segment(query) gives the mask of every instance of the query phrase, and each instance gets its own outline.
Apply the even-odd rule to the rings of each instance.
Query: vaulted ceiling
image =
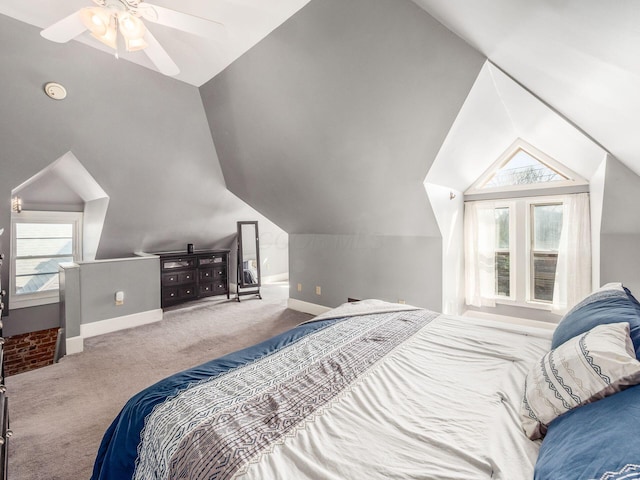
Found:
[[[640,62],[637,54],[640,43],[640,8],[635,0],[608,2],[593,0],[536,1],[514,0],[412,0],[419,6],[492,61],[497,66],[578,126],[636,172],[640,173],[640,138],[630,126],[636,122],[636,113],[640,107]],[[177,78],[193,85],[200,86],[223,70],[307,4],[309,0],[281,0],[265,3],[258,0],[184,0],[178,4],[165,0],[158,0],[152,3],[223,23],[225,27],[224,34],[208,39],[156,25],[151,26],[155,35],[175,59],[181,70]],[[7,0],[0,3],[0,13],[42,28],[80,8],[92,5],[90,0],[31,1]],[[149,67],[154,68],[142,53],[125,54],[124,59]],[[78,40],[97,48],[108,49],[85,33]],[[378,33],[385,35],[385,25],[377,25]]]
[[[156,25],[149,27],[183,71],[175,78],[198,88],[227,188],[291,232],[336,233],[366,232],[432,235],[435,223],[421,184],[438,155],[456,155],[444,142],[457,118],[470,108],[465,101],[481,106],[470,127],[457,140],[457,148],[469,150],[475,145],[483,147],[484,162],[491,162],[517,136],[540,137],[539,122],[560,126],[552,149],[575,160],[574,171],[592,171],[601,152],[610,152],[635,172],[640,174],[640,138],[636,132],[636,112],[640,111],[640,61],[637,53],[640,42],[640,8],[634,0],[602,1],[452,0],[280,0],[266,4],[257,0],[186,0],[177,6],[166,0],[157,0],[156,4],[225,23],[226,36],[208,40]],[[92,2],[85,0],[61,0],[57,2],[8,0],[0,4],[0,13],[41,28]],[[487,57],[492,64],[494,85],[484,90],[495,97],[493,104],[472,90],[488,77],[478,76]],[[483,132],[483,112],[488,118],[493,112],[504,120],[503,128]],[[567,154],[560,131],[580,137],[577,148]],[[123,56],[124,60],[154,69],[139,52]],[[104,48],[85,33],[78,41],[99,48]],[[461,186],[470,179],[458,177],[453,181]],[[456,160],[442,164],[452,172]]]

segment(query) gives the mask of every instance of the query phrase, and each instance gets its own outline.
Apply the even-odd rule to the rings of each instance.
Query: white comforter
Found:
[[[441,315],[380,361],[349,389],[337,397],[294,433],[254,459],[248,468],[234,478],[262,480],[269,479],[303,480],[334,479],[414,479],[463,480],[488,479],[523,480],[532,478],[538,444],[527,439],[521,429],[518,414],[524,378],[529,368],[550,346],[549,334],[543,330],[505,325],[467,318]]]

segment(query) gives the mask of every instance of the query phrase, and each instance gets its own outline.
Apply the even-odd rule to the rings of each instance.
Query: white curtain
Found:
[[[495,306],[495,266],[496,226],[494,205],[490,202],[470,202],[465,203],[464,226],[465,261],[465,296],[466,304],[478,307],[485,306]]]
[[[565,313],[592,290],[591,281],[591,239],[589,197],[585,192],[581,194],[569,195],[563,198],[563,219],[557,263],[553,297],[552,312],[561,314]]]

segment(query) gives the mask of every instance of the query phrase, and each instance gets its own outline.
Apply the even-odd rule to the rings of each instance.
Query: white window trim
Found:
[[[10,309],[15,309],[35,306],[55,303],[59,303],[59,290],[53,290],[19,295],[15,293],[15,278],[14,273],[16,270],[16,223],[74,223],[74,239],[73,237],[74,248],[72,254],[75,261],[82,261],[82,220],[83,216],[82,212],[37,211],[31,210],[24,210],[20,213],[12,213],[11,222],[10,275],[10,287],[9,291]]]
[[[477,200],[478,203],[493,203],[495,208],[510,207],[510,240],[509,245],[510,249],[510,297],[494,295],[494,300],[497,304],[551,311],[553,304],[532,299],[531,291],[532,287],[531,278],[531,206],[541,204],[562,204],[564,195],[549,195],[551,196],[527,197],[522,197],[511,199],[507,201],[485,200]],[[524,251],[517,246],[523,242],[518,242],[518,235],[524,228]],[[517,274],[524,267],[524,282]],[[517,225],[524,221],[525,226]]]
[[[494,208],[509,208],[509,246],[510,268],[509,273],[510,289],[510,293],[509,297],[495,294],[493,299],[498,303],[514,303],[516,300],[516,288],[515,288],[517,276],[516,277],[517,266],[515,261],[517,253],[516,231],[515,224],[512,220],[516,214],[516,201],[511,200],[507,201],[489,201],[494,203]]]
[[[532,229],[533,223],[532,206],[537,205],[564,205],[563,195],[554,196],[529,198],[524,199],[526,206],[526,251],[526,304],[539,305],[541,309],[547,306],[550,311],[553,302],[547,302],[539,300],[533,298],[533,283],[532,279],[533,271],[533,234]]]
[[[508,192],[521,191],[525,192],[528,190],[544,188],[556,188],[569,186],[588,185],[588,181],[576,173],[521,138],[517,138],[494,163],[481,175],[465,193],[470,195],[477,194],[484,194],[500,192]],[[519,150],[523,150],[530,155],[552,170],[567,178],[567,180],[562,180],[546,183],[521,184],[517,185],[493,187],[483,187],[497,171],[510,161],[511,159]]]

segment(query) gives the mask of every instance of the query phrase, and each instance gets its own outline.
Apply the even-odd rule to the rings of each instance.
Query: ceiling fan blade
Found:
[[[60,43],[65,43],[69,41],[82,33],[86,30],[86,26],[83,23],[80,16],[80,11],[79,10],[46,28],[40,32],[41,36],[49,40]]]
[[[146,20],[186,32],[205,37],[210,37],[219,35],[221,31],[224,31],[224,25],[218,22],[195,16],[144,2],[141,2],[139,9],[142,15]]]
[[[168,54],[153,35],[147,29],[144,37],[148,44],[148,46],[143,50],[159,71],[165,75],[172,76],[177,75],[180,71],[177,65],[173,61]]]

